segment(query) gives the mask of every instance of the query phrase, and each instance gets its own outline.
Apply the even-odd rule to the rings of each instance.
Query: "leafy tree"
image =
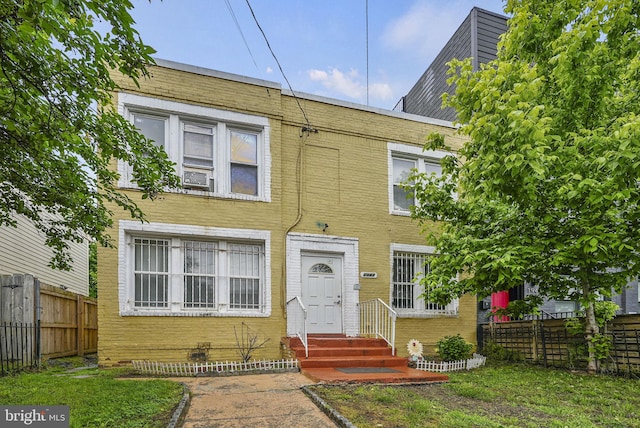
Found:
[[[112,241],[107,232],[112,223],[109,207],[119,206],[134,218],[143,220],[143,214],[135,202],[116,188],[118,176],[112,167],[117,159],[125,161],[132,167],[134,179],[141,190],[143,198],[153,198],[165,188],[179,186],[166,154],[139,134],[134,127],[111,107],[111,92],[118,89],[109,72],[119,72],[135,81],[147,75],[146,66],[153,62],[150,56],[154,51],[141,41],[130,15],[131,3],[125,0],[5,0],[0,3],[0,166],[0,226],[15,226],[15,215],[27,216],[46,237],[46,244],[54,250],[52,267],[70,269],[69,243],[93,237],[99,245],[111,245]]]
[[[91,242],[89,246],[89,296],[96,298],[98,297],[97,264],[97,246],[95,242]]]
[[[559,299],[570,298],[580,302],[586,311],[586,337],[589,343],[589,371],[598,369],[593,346],[599,332],[594,313],[594,302],[600,297],[623,291],[629,278],[638,275],[640,260],[637,244],[640,240],[640,53],[640,2],[629,0],[508,0],[505,11],[513,16],[499,47],[498,58],[474,73],[469,61],[452,61],[450,82],[456,85],[455,95],[445,98],[444,103],[457,109],[461,132],[470,138],[457,155],[445,158],[442,178],[416,174],[414,192],[418,202],[412,214],[422,221],[443,220],[442,233],[434,237],[441,256],[435,259],[423,282],[431,295],[444,302],[468,292],[482,297],[529,281],[537,285],[542,296]],[[433,135],[428,139],[427,148],[446,149],[443,136]]]

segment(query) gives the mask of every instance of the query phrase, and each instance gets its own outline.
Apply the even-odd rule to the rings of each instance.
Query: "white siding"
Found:
[[[88,242],[70,244],[70,252],[73,259],[73,271],[63,271],[51,269],[48,264],[53,254],[52,250],[44,244],[45,240],[42,233],[37,230],[29,220],[23,217],[18,217],[18,228],[0,226],[0,274],[31,274],[43,283],[55,286],[64,286],[69,291],[83,295],[88,295]]]

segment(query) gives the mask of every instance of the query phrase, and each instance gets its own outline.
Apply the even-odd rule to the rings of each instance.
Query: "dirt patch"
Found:
[[[443,409],[440,413],[459,411],[464,414],[485,417],[497,421],[496,416],[503,421],[511,419],[519,421],[521,426],[547,426],[555,417],[523,405],[516,405],[463,396],[444,385],[418,385],[386,386],[338,385],[326,386],[316,385],[309,388],[325,401],[330,406],[359,427],[397,427],[403,415],[413,412],[412,407],[424,406],[427,402],[432,409]],[[427,418],[416,426],[438,426]]]
[[[61,367],[67,369],[71,369],[79,367],[85,367],[96,366],[98,361],[97,354],[88,354],[81,357],[77,356],[54,358],[50,358],[45,361],[45,366],[50,368]]]

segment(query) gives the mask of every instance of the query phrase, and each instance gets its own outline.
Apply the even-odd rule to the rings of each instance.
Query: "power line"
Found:
[[[365,9],[366,29],[366,97],[367,105],[369,105],[369,17],[369,13],[368,0],[366,0],[365,5],[366,11]]]
[[[280,71],[295,99],[298,106],[302,113],[304,118],[307,125],[307,131],[313,131],[308,118],[304,110],[301,105],[299,100],[291,86],[289,81],[285,74],[283,69],[270,44],[266,35],[258,21],[256,16],[250,4],[249,0],[245,0],[248,6],[255,22],[257,26],[262,34],[268,48],[277,64]]]
[[[258,70],[258,66],[254,57],[252,53],[245,37],[240,26],[229,0],[225,0],[225,2],[233,20],[240,34],[249,53],[251,57],[256,68]]]

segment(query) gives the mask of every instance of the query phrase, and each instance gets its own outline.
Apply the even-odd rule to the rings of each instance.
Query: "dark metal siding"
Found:
[[[480,63],[486,63],[496,58],[497,46],[501,34],[505,33],[507,29],[507,22],[506,17],[480,9],[475,9],[477,24],[477,49],[476,56]]]
[[[446,64],[454,58],[463,59],[470,57],[478,58],[481,63],[485,63],[495,58],[497,49],[496,47],[500,34],[506,31],[506,17],[478,8],[474,8],[446,44],[414,86],[403,99],[403,111],[410,113],[450,121],[454,121],[456,117],[455,111],[450,108],[442,109],[442,94],[446,92],[452,93],[455,89],[446,84],[448,68]]]

